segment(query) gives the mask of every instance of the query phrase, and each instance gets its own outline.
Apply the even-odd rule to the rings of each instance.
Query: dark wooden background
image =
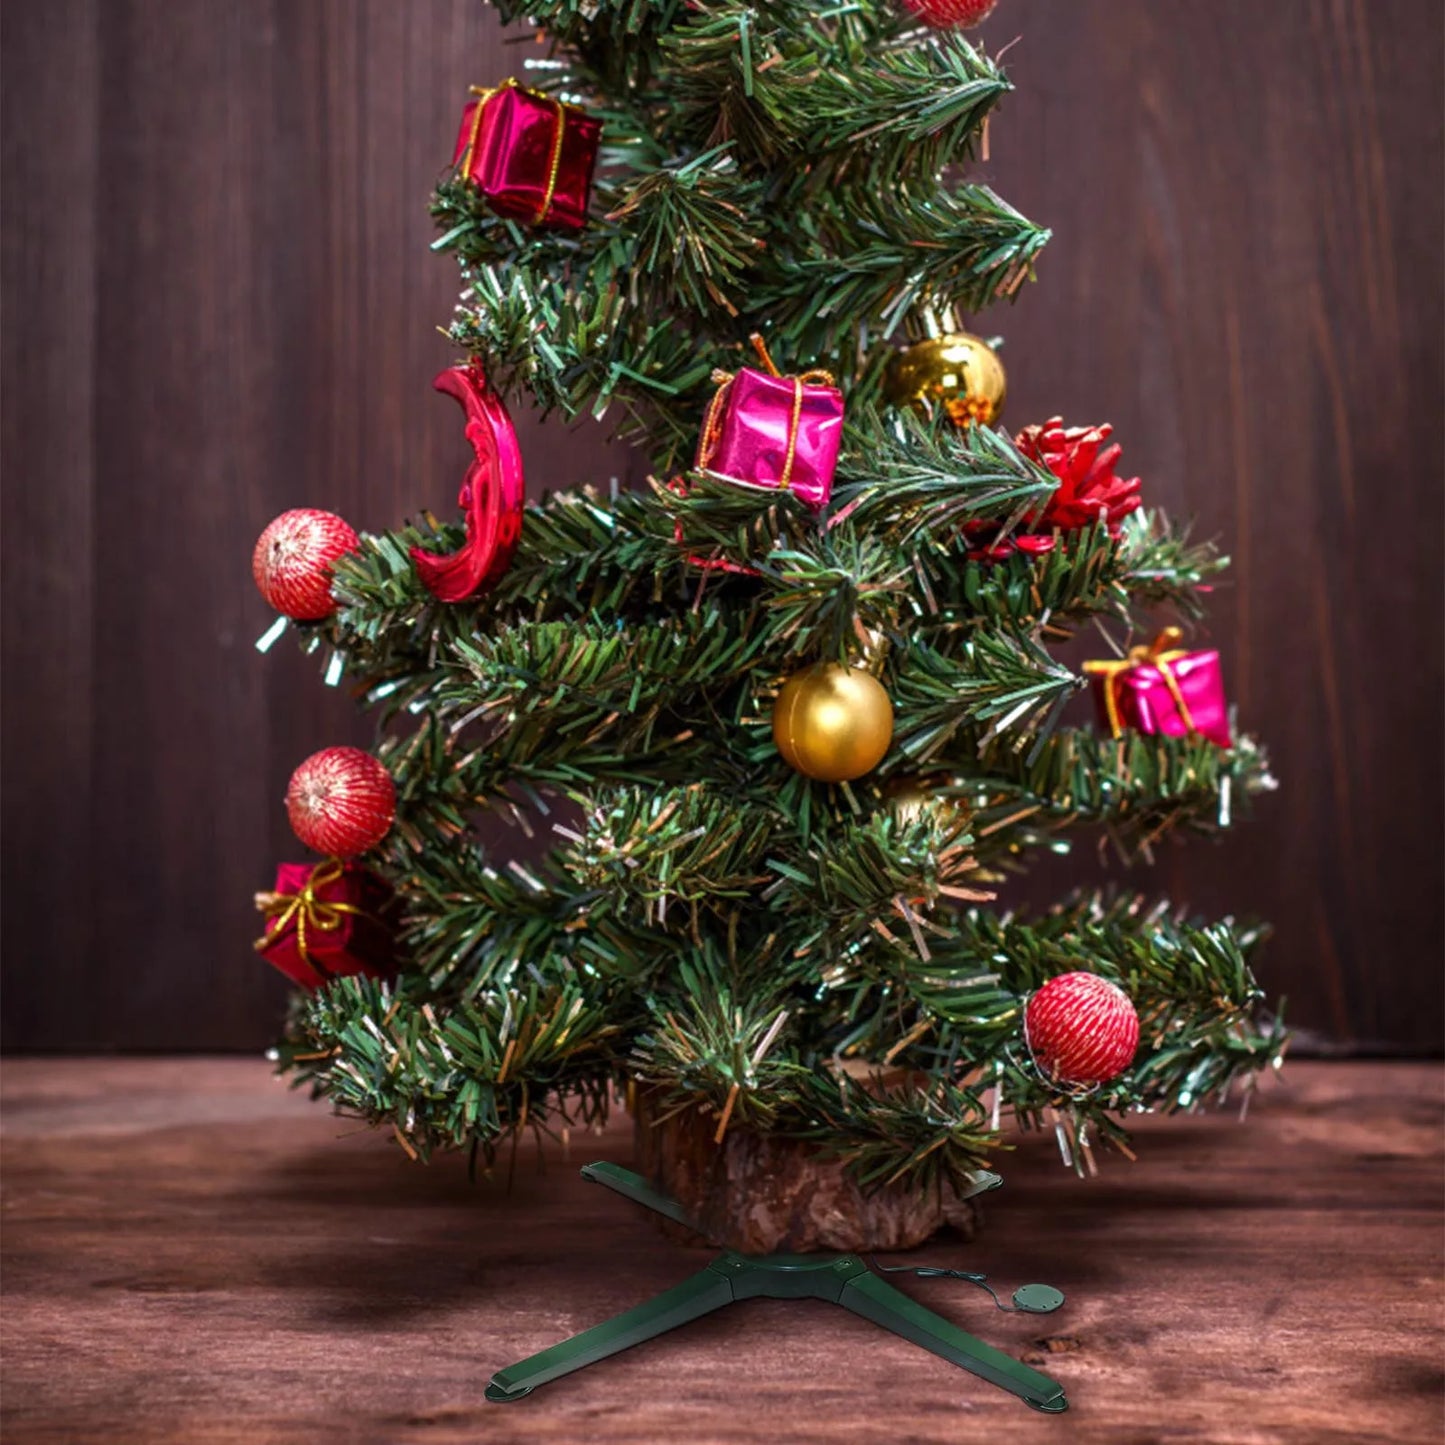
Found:
[[[466,453],[455,409],[428,388],[449,350],[436,331],[455,299],[453,264],[428,254],[427,191],[450,150],[464,89],[520,62],[478,0],[12,0],[3,7],[4,1043],[11,1048],[257,1048],[277,1025],[285,987],[250,951],[252,892],[294,848],[280,802],[291,767],[317,746],[368,737],[368,728],[287,644],[263,660],[251,646],[270,618],[249,580],[249,551],[262,525],[288,505],[322,505],[377,530],[422,505],[449,507]],[[1242,718],[1271,742],[1282,787],[1229,848],[1170,849],[1143,880],[1209,911],[1266,914],[1279,930],[1262,970],[1297,1025],[1354,1048],[1432,1050],[1441,1042],[1442,24],[1439,0],[1229,0],[1190,6],[1146,0],[1004,0],[983,33],[993,46],[1021,34],[1008,62],[1020,89],[994,123],[987,178],[1026,213],[1056,228],[1035,288],[979,328],[1006,334],[1013,425],[1059,412],[1072,421],[1112,420],[1152,499],[1226,541],[1237,565],[1213,619]],[[523,442],[536,486],[630,471],[625,454],[599,455],[597,435],[528,427]]]

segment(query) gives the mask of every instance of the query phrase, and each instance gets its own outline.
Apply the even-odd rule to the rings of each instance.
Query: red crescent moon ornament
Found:
[[[411,551],[423,583],[442,602],[460,602],[488,588],[507,570],[521,534],[524,500],[524,474],[515,429],[502,401],[488,386],[479,366],[471,364],[449,368],[434,378],[434,388],[457,399],[466,416],[465,433],[476,457],[463,479],[458,500],[465,513],[466,541],[455,554],[436,554],[414,546]]]

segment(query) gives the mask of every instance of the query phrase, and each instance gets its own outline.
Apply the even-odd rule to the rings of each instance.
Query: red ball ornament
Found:
[[[967,28],[976,25],[988,16],[996,4],[996,0],[904,0],[906,8],[928,24],[936,28]]]
[[[292,829],[303,844],[323,854],[345,859],[365,852],[384,839],[394,819],[396,800],[395,784],[386,768],[370,754],[355,747],[328,747],[310,756],[293,772],[285,800]]]
[[[1029,1000],[1024,1015],[1024,1036],[1037,1065],[1056,1083],[1070,1085],[1100,1084],[1115,1078],[1129,1066],[1137,1048],[1140,1030],[1138,1015],[1128,995],[1115,984],[1092,973],[1080,971],[1057,976],[1038,989]]]
[[[358,535],[342,517],[318,509],[294,509],[277,516],[260,535],[253,554],[253,577],[266,603],[294,621],[314,621],[326,618],[337,609],[331,590],[332,568],[337,559],[358,547]]]

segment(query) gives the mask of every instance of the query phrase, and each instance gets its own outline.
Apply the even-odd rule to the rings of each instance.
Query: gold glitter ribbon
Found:
[[[489,88],[470,86],[470,93],[478,98],[473,113],[471,128],[467,144],[462,156],[459,167],[463,177],[470,179],[484,114],[486,102],[502,89],[509,85],[515,85],[515,81],[509,78],[503,85]]]
[[[534,219],[534,224],[539,224],[546,219],[554,199],[559,173],[565,129],[565,107],[554,98],[520,86],[514,77],[509,77],[498,86],[487,88],[472,86],[469,92],[477,98],[468,141],[459,166],[463,176],[470,179],[483,120],[484,109],[488,101],[505,89],[513,88],[537,100],[551,104],[554,109],[554,125],[547,180],[543,198]]]
[[[355,916],[379,922],[373,915],[352,904],[320,899],[319,891],[340,880],[344,873],[344,863],[339,859],[331,859],[319,863],[296,894],[259,893],[255,896],[256,908],[275,922],[253,945],[258,952],[263,951],[277,940],[294,920],[298,954],[305,963],[326,977],[334,976],[311,954],[307,941],[308,929],[320,934],[336,933],[343,927],[348,917]]]
[[[1182,630],[1174,625],[1161,630],[1150,644],[1135,645],[1123,659],[1087,661],[1083,664],[1084,674],[1104,678],[1103,694],[1106,714],[1113,737],[1118,738],[1124,730],[1119,707],[1119,692],[1125,674],[1139,666],[1154,666],[1159,672],[1175,704],[1180,718],[1192,734],[1196,729],[1172,664],[1189,654],[1177,645],[1183,640]]]
[[[554,130],[547,182],[543,198],[535,219],[535,224],[540,224],[547,217],[553,202],[559,173],[562,148],[565,130],[565,117],[563,105],[553,98],[538,96],[538,99],[549,99],[555,110]]]
[[[804,385],[836,386],[834,374],[824,369],[814,368],[792,378],[793,395],[785,460],[778,484],[780,490],[789,490],[799,434]],[[721,436],[721,415],[735,373],[715,369],[710,379],[718,387],[705,416],[695,464],[700,469],[707,469]],[[783,379],[771,357],[761,333],[752,333],[749,339],[768,374],[775,378]]]

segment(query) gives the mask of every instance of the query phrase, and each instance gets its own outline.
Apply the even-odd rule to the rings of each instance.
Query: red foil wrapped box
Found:
[[[317,989],[334,978],[360,974],[375,978],[390,978],[395,972],[394,929],[391,917],[395,896],[389,885],[371,871],[355,863],[329,859],[320,864],[280,863],[273,893],[257,895],[257,907],[269,916],[264,935],[255,944],[257,951],[295,983],[309,989]]]
[[[477,98],[465,106],[452,165],[477,185],[495,213],[539,226],[576,230],[584,227],[602,124],[583,110],[521,86],[511,79],[493,90],[473,90]]]
[[[1183,637],[1179,628],[1165,628],[1151,644],[1133,648],[1125,659],[1085,662],[1084,671],[1092,677],[1101,721],[1116,738],[1127,727],[1143,733],[1182,736],[1196,734],[1227,748],[1233,744],[1218,652],[1214,650],[1188,651],[1174,646]]]
[[[790,491],[814,509],[824,507],[830,495],[842,433],[844,409],[842,395],[827,372],[811,371],[798,376],[782,376],[744,367],[731,377],[721,373],[722,383],[708,411],[697,457],[697,467],[740,485]]]

